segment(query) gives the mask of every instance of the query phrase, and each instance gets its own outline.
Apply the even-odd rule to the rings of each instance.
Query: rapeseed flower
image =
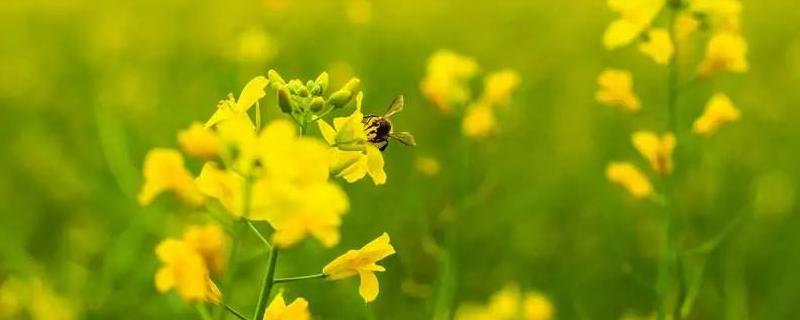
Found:
[[[174,289],[183,300],[188,303],[197,302],[205,302],[218,303],[221,297],[219,290],[211,280],[209,272],[202,255],[184,241],[170,238],[160,242],[156,248],[156,254],[163,266],[156,272],[155,281],[156,288],[159,292],[163,293]]]
[[[640,51],[652,58],[657,64],[668,64],[674,53],[674,47],[668,31],[664,29],[658,28],[656,29],[651,29],[648,33],[647,40],[639,45]]]
[[[381,152],[376,145],[368,141],[367,135],[364,126],[362,108],[363,93],[359,93],[356,98],[356,107],[352,114],[346,117],[338,117],[333,120],[333,127],[323,120],[317,120],[318,125],[323,137],[330,146],[330,173],[351,183],[359,180],[369,174],[375,185],[380,185],[386,182],[387,177],[384,171],[384,160]]]
[[[218,156],[222,147],[222,143],[219,137],[210,129],[199,123],[195,122],[190,125],[190,127],[180,132],[177,137],[178,142],[182,150],[189,155],[202,159],[211,159]]]
[[[646,29],[661,10],[666,0],[608,0],[607,5],[614,11],[619,13],[620,17],[608,26],[603,37],[604,46],[608,49],[613,49],[624,46],[630,43]]]
[[[596,100],[606,105],[618,107],[628,112],[633,113],[638,111],[642,108],[639,99],[633,92],[633,82],[631,73],[627,70],[607,69],[600,74],[597,81],[599,88],[595,96]]]
[[[360,275],[360,284],[359,293],[366,302],[374,301],[379,292],[379,284],[375,272],[384,272],[385,268],[375,263],[395,253],[394,249],[390,242],[389,234],[383,233],[382,235],[358,250],[351,250],[335,259],[323,268],[323,272],[329,280],[337,280],[352,277],[350,276]]]
[[[689,39],[691,35],[695,33],[700,27],[700,21],[691,14],[687,13],[680,13],[676,17],[672,32],[673,32],[675,37],[676,41],[680,42],[684,42]]]
[[[242,189],[245,179],[234,171],[218,169],[216,163],[208,162],[203,167],[200,174],[196,180],[198,188],[202,193],[209,197],[217,199],[224,208],[232,215],[240,218],[243,213],[243,204]]]
[[[612,182],[619,185],[636,198],[643,199],[653,195],[654,190],[648,179],[637,167],[632,164],[624,162],[612,162],[607,166],[606,173],[607,178]]]
[[[521,293],[519,287],[514,284],[509,284],[491,296],[487,305],[481,305],[469,303],[463,305],[458,308],[455,316],[455,320],[511,320],[515,319],[534,320],[549,320],[554,318],[554,308],[551,301],[547,297],[540,293],[534,292]]]
[[[690,12],[704,16],[707,21],[715,30],[723,32],[739,32],[741,29],[741,21],[740,17],[742,9],[741,3],[737,0],[690,0],[688,8]]]
[[[484,86],[482,95],[480,99],[482,102],[492,105],[507,105],[510,101],[510,97],[513,92],[520,84],[520,76],[515,70],[505,69],[500,71],[494,72],[486,76],[484,80]]]
[[[462,133],[466,136],[474,138],[484,138],[497,131],[497,123],[495,113],[496,107],[507,105],[510,101],[511,93],[519,86],[520,80],[519,74],[515,71],[510,69],[506,69],[500,71],[491,73],[485,77],[483,92],[478,100],[472,103],[466,108],[462,123]]]
[[[699,64],[698,73],[701,76],[706,77],[718,72],[725,71],[740,73],[746,72],[749,67],[746,56],[748,50],[746,41],[741,35],[727,32],[717,34],[713,36],[707,45],[705,59]]]
[[[471,94],[469,89],[467,83],[478,71],[478,65],[473,59],[447,50],[441,50],[436,52],[428,59],[426,74],[421,83],[421,88],[423,95],[443,112],[448,113],[453,112],[453,106],[466,103],[470,98]]]
[[[700,135],[709,136],[713,134],[725,124],[738,120],[740,116],[740,112],[726,95],[721,93],[716,93],[707,104],[703,113],[700,117],[696,119],[693,125],[693,132]]]
[[[234,99],[233,95],[229,95],[227,99],[223,100],[218,103],[217,110],[205,124],[206,127],[218,125],[230,119],[240,118],[245,119],[250,126],[254,126],[246,112],[252,107],[262,98],[266,95],[264,89],[270,81],[261,75],[250,80],[245,86],[239,95],[238,99]]]
[[[661,137],[650,131],[637,131],[632,136],[632,141],[635,148],[650,164],[653,170],[663,175],[671,174],[674,166],[672,156],[673,151],[676,145],[676,141],[675,136],[671,133],[666,133]]]
[[[140,205],[147,205],[151,203],[156,196],[166,191],[172,191],[183,201],[193,206],[199,206],[204,202],[204,198],[198,189],[191,174],[184,166],[184,161],[182,156],[177,150],[157,148],[149,151],[145,157],[143,171],[144,182],[137,198]]]
[[[491,106],[485,103],[479,103],[481,102],[470,105],[466,110],[462,123],[462,133],[466,136],[476,138],[483,138],[495,132],[497,128],[497,123],[494,112]]]
[[[309,320],[311,317],[308,307],[308,301],[303,298],[297,298],[291,303],[287,305],[283,297],[282,292],[279,292],[268,306],[264,315],[263,320]]]
[[[189,226],[184,232],[182,240],[202,257],[206,265],[211,272],[217,275],[221,275],[225,267],[225,234],[218,224],[210,224],[203,226]]]

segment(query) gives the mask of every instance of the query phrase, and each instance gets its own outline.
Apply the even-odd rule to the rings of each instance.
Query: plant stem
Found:
[[[224,275],[222,284],[223,286],[223,290],[226,294],[222,295],[222,303],[223,305],[230,300],[230,295],[229,290],[232,286],[231,284],[236,270],[235,257],[237,253],[240,240],[241,237],[242,225],[238,223],[234,226],[234,233],[232,236],[232,240],[231,249],[226,266],[228,266],[227,271]],[[216,314],[216,319],[224,319],[224,313],[219,309],[217,309],[218,314]]]
[[[271,250],[264,279],[255,312],[255,315],[253,319],[263,319],[266,308],[272,288],[274,284],[274,277],[278,256],[278,248],[273,246]]]
[[[269,242],[250,220],[246,219],[245,218],[245,222],[250,228],[257,236],[268,248],[272,248],[272,246]]]
[[[302,276],[293,277],[281,278],[274,279],[273,282],[274,284],[290,282],[306,280],[321,279],[323,279],[327,277],[327,275],[323,273],[318,273],[320,274],[317,274]]]
[[[226,304],[222,303],[223,307],[229,312],[241,320],[250,320],[247,318],[239,312],[230,306]]]
[[[209,312],[204,303],[197,303],[196,305],[196,309],[202,320],[212,320],[211,314]]]

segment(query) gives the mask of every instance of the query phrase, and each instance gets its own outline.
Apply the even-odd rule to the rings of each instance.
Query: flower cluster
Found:
[[[549,298],[538,292],[532,291],[521,294],[519,287],[515,284],[509,284],[490,297],[488,304],[484,305],[472,304],[465,304],[460,306],[455,315],[455,320],[510,320],[514,319],[535,320],[548,320],[556,318],[554,308]]]
[[[471,58],[462,56],[451,51],[441,50],[433,54],[428,60],[426,74],[421,83],[421,89],[424,96],[433,104],[445,113],[452,113],[456,106],[463,106],[462,133],[466,136],[477,139],[484,138],[492,134],[497,130],[496,108],[509,105],[511,95],[519,85],[520,81],[519,73],[510,69],[501,70],[485,75],[482,94],[477,99],[472,99],[472,94],[469,87],[469,81],[478,73],[478,64]]]
[[[379,292],[376,273],[385,269],[375,263],[395,253],[386,233],[359,250],[351,250],[324,267],[321,274],[281,279],[273,277],[278,251],[287,250],[307,238],[314,238],[326,247],[333,247],[340,242],[341,217],[349,210],[349,198],[333,178],[339,177],[348,182],[356,182],[368,174],[376,185],[387,182],[382,151],[388,141],[381,141],[362,112],[363,93],[359,91],[360,81],[354,77],[341,88],[328,95],[328,74],[323,72],[314,81],[286,80],[271,69],[266,76],[258,76],[248,82],[237,97],[231,95],[219,102],[213,115],[204,123],[196,122],[178,133],[177,142],[183,152],[175,149],[156,148],[146,154],[143,167],[143,184],[137,199],[141,205],[151,204],[162,193],[171,192],[189,207],[223,210],[232,223],[248,224],[272,251],[255,319],[309,319],[308,301],[300,297],[287,305],[281,292],[266,306],[273,285],[292,281],[322,278],[337,280],[359,275],[361,279],[360,292],[366,302],[375,300]],[[167,238],[156,246],[156,254],[162,265],[154,277],[158,292],[175,291],[187,303],[223,304],[227,310],[239,314],[223,302],[224,298],[215,282],[224,271],[228,236],[218,224],[188,227],[181,238]],[[275,90],[278,107],[292,120],[276,119],[261,126],[261,101],[267,94],[266,89]],[[331,127],[324,119],[330,112],[346,107],[355,97],[356,107],[350,115],[333,119]],[[196,176],[186,167],[184,154],[203,163]],[[386,134],[413,146],[413,136],[407,133],[394,133],[389,126]],[[266,222],[273,231],[269,237],[263,236],[253,222]],[[310,137],[307,130],[316,123],[322,137]]]
[[[603,44],[608,49],[620,48],[639,40],[639,50],[658,64],[667,65],[673,70],[673,81],[679,76],[677,56],[681,45],[690,43],[692,35],[699,32],[701,27],[706,28],[711,35],[706,47],[706,54],[694,72],[696,79],[703,79],[724,71],[739,73],[747,71],[747,45],[741,34],[740,20],[741,4],[735,0],[609,0],[609,7],[620,16],[608,26],[603,37]],[[629,113],[636,113],[642,109],[642,103],[634,91],[631,72],[619,69],[605,69],[597,79],[599,88],[596,94],[596,100],[605,105],[619,108]],[[654,172],[663,176],[670,175],[673,170],[672,152],[676,147],[677,141],[674,131],[678,129],[671,125],[667,132],[660,136],[652,131],[638,131],[631,136],[635,148],[647,161]],[[715,93],[707,104],[703,113],[695,120],[692,132],[702,136],[710,136],[726,124],[737,120],[741,113],[724,93]],[[606,175],[609,180],[621,186],[637,198],[648,198],[654,194],[654,190],[647,177],[634,164],[627,162],[613,162],[607,166]],[[670,11],[670,27],[656,27],[656,18],[664,11]],[[674,109],[677,97],[677,87],[674,82],[669,94],[670,108]],[[671,118],[674,110],[669,110]]]

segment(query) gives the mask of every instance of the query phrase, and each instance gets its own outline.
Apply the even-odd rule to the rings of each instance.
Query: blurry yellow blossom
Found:
[[[693,124],[693,132],[700,135],[709,136],[716,132],[720,127],[728,123],[738,120],[740,116],[740,112],[726,95],[721,93],[716,93],[707,104],[703,113]]]
[[[692,15],[687,13],[681,13],[676,16],[674,27],[673,25],[673,30],[676,41],[683,42],[689,39],[689,37],[693,34],[698,30],[700,26],[700,22]]]
[[[384,184],[387,178],[383,168],[384,164],[383,155],[376,146],[368,141],[363,122],[362,103],[363,95],[360,91],[356,98],[356,107],[351,116],[335,118],[333,122],[333,127],[323,120],[316,121],[323,136],[330,146],[330,173],[351,183],[359,180],[368,174],[376,185]]]
[[[597,81],[599,88],[595,96],[596,100],[606,105],[619,107],[628,112],[637,112],[641,107],[639,99],[633,92],[633,80],[630,72],[625,70],[607,69],[600,74]]]
[[[203,203],[203,196],[199,191],[190,172],[184,166],[183,156],[177,150],[157,148],[149,151],[145,158],[143,172],[144,182],[138,196],[138,202],[142,205],[150,204],[154,198],[163,192],[168,191],[172,191],[185,202],[191,205],[197,206]]]
[[[508,284],[502,289],[491,296],[487,305],[481,305],[470,303],[459,306],[455,316],[455,320],[513,320],[517,319],[528,320],[549,320],[554,318],[554,309],[552,304],[546,296],[536,292],[529,292],[524,294],[524,298],[516,284]]]
[[[196,251],[186,242],[170,238],[160,242],[156,248],[156,254],[162,263],[161,267],[157,272],[155,278],[156,289],[163,293],[175,289],[181,298],[188,303],[199,301],[217,303],[221,297],[221,293],[210,278],[209,271],[201,254]]]
[[[426,74],[421,83],[421,89],[424,96],[442,111],[448,113],[453,111],[453,105],[466,103],[470,98],[471,95],[467,83],[475,74],[478,70],[478,65],[472,58],[466,57],[447,50],[439,50],[432,55],[428,60],[427,65]]]
[[[746,41],[741,35],[732,33],[721,33],[713,36],[707,45],[705,58],[700,64],[698,71],[699,76],[709,76],[721,71],[727,71],[741,73],[746,72],[749,68],[746,56],[748,50]]]
[[[462,123],[462,133],[466,136],[474,138],[483,138],[493,133],[496,129],[497,125],[494,111],[490,105],[483,103],[476,103],[467,107]]]
[[[511,94],[519,85],[520,81],[520,75],[514,70],[507,69],[494,72],[485,77],[482,98],[480,100],[491,105],[506,105],[509,103]]]
[[[375,272],[384,272],[385,268],[376,264],[380,260],[395,253],[395,249],[391,246],[388,234],[384,233],[382,235],[358,250],[351,250],[335,259],[323,268],[323,272],[331,280],[337,280],[347,278],[358,274],[360,277],[360,285],[359,292],[366,302],[374,301],[378,294],[379,290],[379,284]]]
[[[629,163],[623,162],[612,162],[607,166],[606,173],[607,178],[612,182],[619,185],[625,189],[636,198],[642,199],[651,196],[653,193],[653,189],[647,177],[635,166]]]
[[[419,171],[425,175],[430,176],[434,176],[438,174],[440,170],[441,166],[438,160],[431,156],[418,156],[416,159],[416,167]]]
[[[741,28],[740,14],[741,16],[742,6],[739,0],[689,0],[689,11],[694,13],[703,15],[709,22],[712,27],[718,31],[727,32],[739,32]]]
[[[657,29],[651,29],[648,33],[647,39],[645,42],[641,43],[639,47],[640,51],[649,56],[658,64],[668,64],[674,52],[674,48],[669,33],[664,29],[659,28]]]
[[[236,47],[235,58],[247,62],[257,62],[264,63],[273,59],[277,53],[277,46],[273,38],[261,28],[251,28],[239,35],[238,40],[238,47]]]
[[[632,136],[632,141],[634,146],[637,150],[650,164],[653,170],[663,175],[671,174],[674,166],[672,156],[673,151],[676,145],[676,137],[671,133],[666,133],[660,138],[655,133],[647,131],[637,131]]]
[[[241,192],[244,181],[244,178],[234,172],[218,169],[214,163],[209,162],[204,165],[196,181],[199,190],[207,196],[217,199],[224,208],[230,213],[236,217],[242,216],[242,205],[243,201]]]
[[[252,126],[252,122],[246,112],[257,103],[262,98],[266,95],[264,89],[267,85],[269,81],[264,76],[259,76],[250,80],[245,86],[239,96],[238,100],[231,95],[225,100],[219,102],[216,111],[206,123],[206,127],[215,126],[227,120],[235,118],[240,118],[245,119]]]
[[[69,320],[77,318],[75,307],[64,297],[59,295],[41,279],[36,277],[25,281],[14,277],[6,277],[0,286],[0,319],[20,319],[43,320]]]
[[[372,18],[372,3],[367,0],[345,0],[345,9],[348,20],[353,24],[358,25],[365,25],[369,24]]]
[[[215,224],[209,224],[204,226],[189,226],[183,234],[183,241],[188,245],[203,258],[206,265],[210,271],[217,275],[221,275],[225,266],[225,258],[224,254],[225,248],[225,234],[221,227]]]
[[[191,124],[189,128],[179,132],[177,139],[180,146],[183,151],[192,156],[203,159],[209,159],[218,156],[221,148],[222,144],[218,136],[211,130],[199,123],[196,122]]]
[[[266,309],[263,320],[308,320],[312,318],[308,309],[308,301],[303,298],[297,298],[291,303],[287,305],[283,297],[282,291],[281,293],[280,291]]]
[[[258,157],[262,166],[262,176],[253,184],[253,201],[249,219],[265,220],[271,224],[275,230],[273,237],[275,245],[281,247],[288,247],[309,235],[316,237],[327,247],[337,244],[339,240],[339,227],[341,223],[341,216],[347,211],[349,204],[346,195],[337,185],[328,180],[329,175],[330,149],[318,139],[297,136],[296,126],[285,120],[278,120],[269,124],[259,136],[259,150]]]
[[[614,49],[629,44],[644,31],[661,10],[666,0],[608,0],[607,5],[614,11],[619,13],[620,17],[609,25],[606,30],[603,39],[604,46],[608,49]]]

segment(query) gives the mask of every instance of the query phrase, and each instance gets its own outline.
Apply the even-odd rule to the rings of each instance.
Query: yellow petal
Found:
[[[245,179],[232,171],[224,171],[217,168],[215,164],[209,162],[204,165],[199,176],[196,180],[197,186],[202,193],[210,197],[216,198],[230,214],[236,217],[242,216],[242,204],[243,196],[241,191]]]
[[[282,292],[278,292],[278,293],[266,309],[263,320],[278,320],[283,319],[282,316],[286,308],[286,304]]]
[[[138,200],[140,204],[145,205],[151,203],[156,196],[165,191],[171,190],[183,201],[193,206],[198,206],[202,204],[204,199],[202,195],[195,184],[190,172],[184,166],[183,156],[177,150],[156,148],[150,151],[145,157],[143,172],[144,182],[138,196]]]
[[[626,45],[632,42],[642,31],[642,27],[627,20],[619,19],[612,22],[607,28],[603,37],[603,43],[606,49],[615,49]]]
[[[175,283],[173,275],[169,269],[161,267],[157,272],[155,278],[155,282],[156,288],[159,292],[163,293],[168,291],[173,288]]]
[[[738,120],[740,116],[740,112],[726,95],[721,93],[716,93],[707,104],[704,113],[693,123],[693,132],[700,135],[706,136],[710,136],[726,124]]]
[[[633,165],[628,163],[623,163],[615,162],[609,164],[606,171],[606,176],[610,181],[619,185],[627,190],[630,194],[639,199],[647,198],[653,194],[653,188],[646,176]]]
[[[651,57],[656,63],[665,65],[669,63],[674,53],[674,48],[669,33],[664,29],[659,28],[650,30],[648,34],[648,39],[639,46],[640,51]]]
[[[375,185],[381,185],[386,183],[387,177],[383,169],[384,165],[383,157],[381,151],[377,148],[371,145],[366,145],[367,171],[371,177]]]
[[[497,124],[493,110],[489,105],[482,103],[479,103],[468,106],[462,122],[462,132],[465,136],[473,138],[483,138],[488,136],[496,130]]]
[[[327,143],[331,145],[335,143],[336,133],[335,129],[328,124],[328,123],[321,119],[317,121],[318,126],[323,137]]]
[[[197,122],[195,122],[187,129],[178,133],[178,142],[181,147],[187,154],[203,159],[209,159],[215,157],[219,154],[221,147],[221,142],[218,136],[214,132]]]
[[[234,111],[241,113],[245,112],[251,108],[255,103],[266,95],[264,88],[268,85],[268,79],[262,76],[257,76],[249,81],[245,86],[241,92]]]
[[[359,293],[366,302],[370,302],[374,301],[377,296],[379,292],[379,284],[376,275],[372,272],[360,272],[360,282]]]

